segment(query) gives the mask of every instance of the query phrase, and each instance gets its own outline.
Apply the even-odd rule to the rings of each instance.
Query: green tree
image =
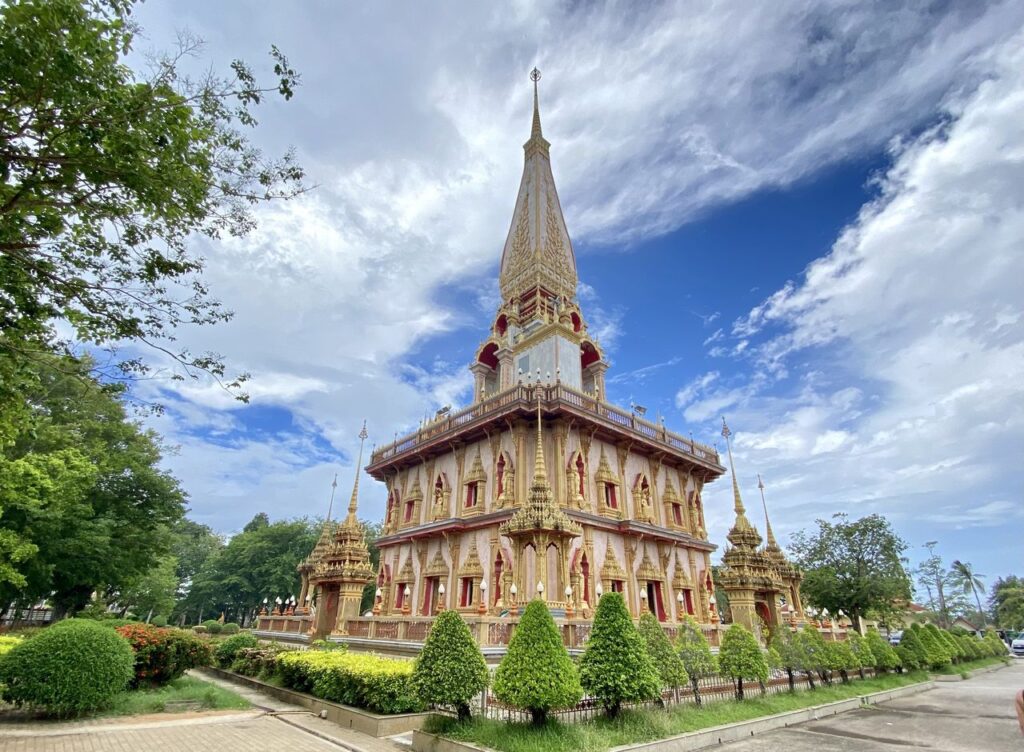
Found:
[[[995,623],[1002,628],[1018,630],[1024,630],[1024,580],[1014,575],[1010,575],[1005,578],[998,578],[992,588],[988,603],[990,615]]]
[[[133,610],[144,622],[149,623],[155,615],[168,615],[174,606],[179,582],[177,574],[177,562],[173,556],[167,556],[157,561],[152,567],[117,593],[116,601],[126,610]]]
[[[810,688],[815,689],[813,674],[817,673],[823,682],[829,681],[828,670],[828,660],[826,654],[826,648],[824,640],[818,629],[811,624],[807,624],[800,631],[797,638],[803,661],[803,669]]]
[[[763,683],[767,681],[769,670],[766,658],[753,634],[740,624],[732,624],[723,636],[718,659],[720,673],[733,679],[735,683],[737,700],[744,700],[743,679],[756,680]]]
[[[911,631],[916,632],[926,651],[928,668],[937,669],[947,665],[951,662],[951,657],[937,635],[927,627],[935,629],[934,625],[928,625],[924,627],[914,623],[911,628]]]
[[[702,703],[699,687],[699,680],[714,675],[717,671],[717,661],[700,627],[691,616],[686,616],[679,630],[676,648],[691,683],[696,703],[699,707]]]
[[[874,665],[876,670],[889,671],[898,669],[901,665],[899,657],[892,645],[873,627],[868,629],[865,639],[865,644],[870,650],[875,662]]]
[[[196,355],[174,345],[175,332],[184,325],[212,324],[230,317],[210,296],[202,279],[203,261],[187,247],[193,236],[244,235],[254,227],[253,205],[300,192],[303,174],[290,153],[279,159],[266,159],[242,131],[255,126],[254,108],[273,92],[290,99],[299,78],[277,48],[271,48],[274,82],[263,87],[243,61],[233,61],[228,79],[209,75],[197,80],[183,74],[178,63],[199,51],[199,41],[183,36],[179,51],[151,61],[149,76],[141,77],[126,62],[138,31],[130,20],[133,0],[15,0],[0,7],[0,172],[0,373],[22,383],[17,364],[53,348],[70,352],[72,342],[59,340],[50,324],[59,318],[72,326],[75,341],[111,348],[126,341],[153,347],[180,364],[176,379],[205,372],[223,381],[226,366],[216,353]],[[129,379],[150,370],[141,358],[120,361],[114,372]],[[19,394],[7,379],[0,394],[0,414],[18,405]]]
[[[202,621],[201,616],[222,613],[245,624],[249,623],[264,598],[287,597],[299,594],[300,578],[296,566],[312,551],[321,526],[307,519],[262,523],[262,516],[258,513],[240,534],[234,535],[223,549],[210,556],[193,580],[186,597],[177,607],[196,621]]]
[[[645,612],[641,617],[639,623],[639,631],[644,641],[647,653],[652,660],[659,674],[661,687],[673,687],[678,700],[678,686],[688,683],[689,678],[681,659],[655,616],[649,612]]]
[[[848,644],[842,641],[825,642],[825,661],[828,670],[832,673],[838,672],[844,684],[849,683],[848,671],[859,667],[857,658]]]
[[[529,710],[535,725],[543,725],[550,710],[574,705],[582,698],[582,691],[576,669],[564,646],[561,636],[545,603],[540,600],[533,600],[527,606],[509,643],[508,650],[495,673],[494,682],[494,695],[505,704]]]
[[[786,671],[790,692],[795,692],[795,674],[806,670],[807,659],[804,653],[804,646],[798,634],[785,627],[780,627],[772,632],[770,645],[778,657],[777,666]]]
[[[907,670],[924,669],[928,668],[931,662],[931,657],[921,640],[916,629],[909,628],[904,630],[899,644],[896,648],[896,652],[900,660],[900,665]]]
[[[984,575],[975,572],[972,565],[968,562],[964,562],[958,559],[953,562],[951,573],[954,581],[961,589],[964,595],[973,594],[976,602],[978,611],[983,621],[983,628],[987,625],[984,612],[981,605],[980,594],[985,594]]]
[[[413,677],[413,685],[418,696],[425,704],[454,706],[460,720],[467,720],[470,716],[469,703],[472,697],[486,688],[489,680],[489,673],[483,656],[467,625],[456,611],[448,610],[443,612],[436,618],[426,641],[416,661]]]
[[[645,648],[644,640],[634,625],[620,593],[610,592],[600,598],[594,616],[591,634],[580,662],[580,681],[584,690],[601,703],[609,717],[616,718],[623,702],[650,700],[660,696],[659,674]]]
[[[870,645],[864,636],[855,630],[848,630],[847,639],[851,651],[855,659],[855,664],[851,667],[858,669],[860,677],[864,679],[864,668],[874,668],[877,662]]]
[[[50,598],[59,614],[83,608],[95,590],[108,598],[141,576],[170,551],[170,527],[183,516],[185,499],[177,481],[162,469],[160,438],[127,418],[118,387],[99,383],[91,376],[92,360],[39,356],[47,362],[34,369],[30,386],[25,393],[30,408],[20,430],[12,432],[13,441],[0,451],[0,530],[35,549],[35,553],[20,560],[17,570],[23,579],[0,585],[0,601],[4,604]]]
[[[851,617],[855,629],[860,629],[862,619],[869,611],[883,615],[893,610],[895,602],[909,600],[911,593],[911,581],[903,567],[902,556],[908,546],[895,532],[885,517],[875,514],[850,522],[845,514],[835,514],[832,522],[817,519],[817,530],[812,532],[802,531],[794,535],[791,547],[797,563],[805,571],[801,591],[806,600],[833,613],[843,610]]]

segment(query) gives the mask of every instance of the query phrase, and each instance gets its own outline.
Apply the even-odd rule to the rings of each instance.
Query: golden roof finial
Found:
[[[768,515],[764,493],[764,484],[759,473],[758,475],[758,487],[760,491],[765,517],[766,525],[767,547],[771,549],[777,549],[778,545],[774,535]]]
[[[547,481],[542,440],[542,424],[540,394],[538,388],[537,417],[537,432],[534,475],[534,485],[547,485]]]
[[[723,415],[722,422],[723,426],[722,431],[722,436],[726,439],[733,485],[734,499],[734,507],[737,517],[743,516],[746,512],[742,501],[737,479],[731,448],[731,442],[730,438],[732,433],[726,423]]]
[[[368,435],[366,428],[366,421],[364,420],[362,428],[358,435],[360,439],[360,448],[355,470],[355,479],[348,509],[348,517],[345,523],[355,522],[357,509],[358,497],[359,477],[362,471],[361,462],[363,451],[364,442]]]
[[[540,117],[539,112],[539,106],[538,83],[541,77],[541,73],[535,66],[530,73],[530,77],[534,84],[534,103],[531,139],[538,138],[543,138],[542,134]]]
[[[330,499],[328,512],[325,520],[325,524],[329,522],[331,518],[333,508],[333,504],[335,493],[337,486],[337,474],[336,472],[331,485],[332,490]]]

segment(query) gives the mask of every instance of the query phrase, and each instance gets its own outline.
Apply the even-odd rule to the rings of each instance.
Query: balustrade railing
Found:
[[[538,398],[550,407],[552,403],[564,403],[595,417],[705,461],[719,464],[719,455],[715,449],[668,431],[664,426],[650,422],[634,413],[604,402],[593,395],[578,391],[564,384],[557,383],[545,385],[519,384],[454,413],[450,413],[424,423],[417,431],[375,450],[371,457],[371,465],[387,460],[418,447],[426,442],[502,411],[510,405],[520,403],[526,406],[537,403]]]

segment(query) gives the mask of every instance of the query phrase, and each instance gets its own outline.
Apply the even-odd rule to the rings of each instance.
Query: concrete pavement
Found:
[[[840,752],[904,752],[909,748],[929,749],[938,752],[1021,752],[1024,748],[1024,739],[1019,730],[1014,708],[1014,692],[1024,688],[1024,660],[1016,660],[1010,667],[981,675],[967,681],[943,683],[928,692],[828,718],[775,731],[718,747],[723,752],[821,752],[825,750]]]

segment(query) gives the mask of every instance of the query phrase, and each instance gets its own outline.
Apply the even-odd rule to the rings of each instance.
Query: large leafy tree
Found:
[[[988,605],[993,618],[1000,627],[1014,629],[1024,629],[1024,580],[1014,575],[1010,575],[1005,578],[998,578],[992,587]]]
[[[893,611],[897,604],[909,600],[911,593],[911,581],[903,566],[902,555],[908,546],[895,532],[885,518],[875,514],[851,522],[845,514],[836,514],[831,521],[818,519],[816,530],[799,532],[794,535],[791,549],[798,564],[803,568],[805,575],[801,590],[807,601],[820,608],[828,608],[833,614],[843,609],[853,620],[855,628],[860,629],[861,619],[869,612],[883,616]]]
[[[0,539],[16,539],[23,547],[20,558],[8,555],[4,564],[16,571],[0,587],[0,603],[26,603],[48,596],[59,613],[81,609],[96,590],[105,595],[116,593],[149,571],[170,549],[170,526],[183,516],[185,498],[176,480],[160,468],[161,450],[158,437],[128,419],[119,397],[120,389],[93,380],[91,360],[47,355],[34,371],[25,396],[29,407],[26,421],[0,453]]]
[[[233,536],[224,548],[212,554],[193,578],[187,595],[176,609],[191,621],[200,621],[201,617],[224,612],[227,617],[248,623],[264,598],[288,597],[299,594],[300,578],[296,568],[299,562],[309,554],[315,544],[320,528],[318,524],[305,518],[291,521],[265,522],[266,515],[260,513],[241,532]]]
[[[174,342],[179,326],[212,324],[230,317],[211,296],[202,280],[203,261],[188,246],[194,236],[244,235],[254,227],[253,206],[263,201],[293,196],[301,189],[302,172],[290,154],[270,160],[251,144],[244,130],[256,126],[255,107],[273,93],[290,99],[299,78],[280,51],[272,47],[273,82],[263,86],[245,63],[234,61],[227,77],[188,78],[179,68],[183,58],[198,53],[198,41],[184,37],[179,51],[152,60],[147,76],[124,64],[138,33],[130,18],[134,0],[12,0],[0,6],[0,210],[0,412],[19,410],[24,363],[55,347],[69,349],[69,341],[60,341],[52,324],[61,319],[74,331],[70,340],[111,348],[125,341],[155,347],[177,364],[176,379],[207,372],[231,388],[241,381],[227,375],[222,359],[214,353],[194,354]],[[121,359],[113,372],[130,377],[149,370],[143,359]]]

